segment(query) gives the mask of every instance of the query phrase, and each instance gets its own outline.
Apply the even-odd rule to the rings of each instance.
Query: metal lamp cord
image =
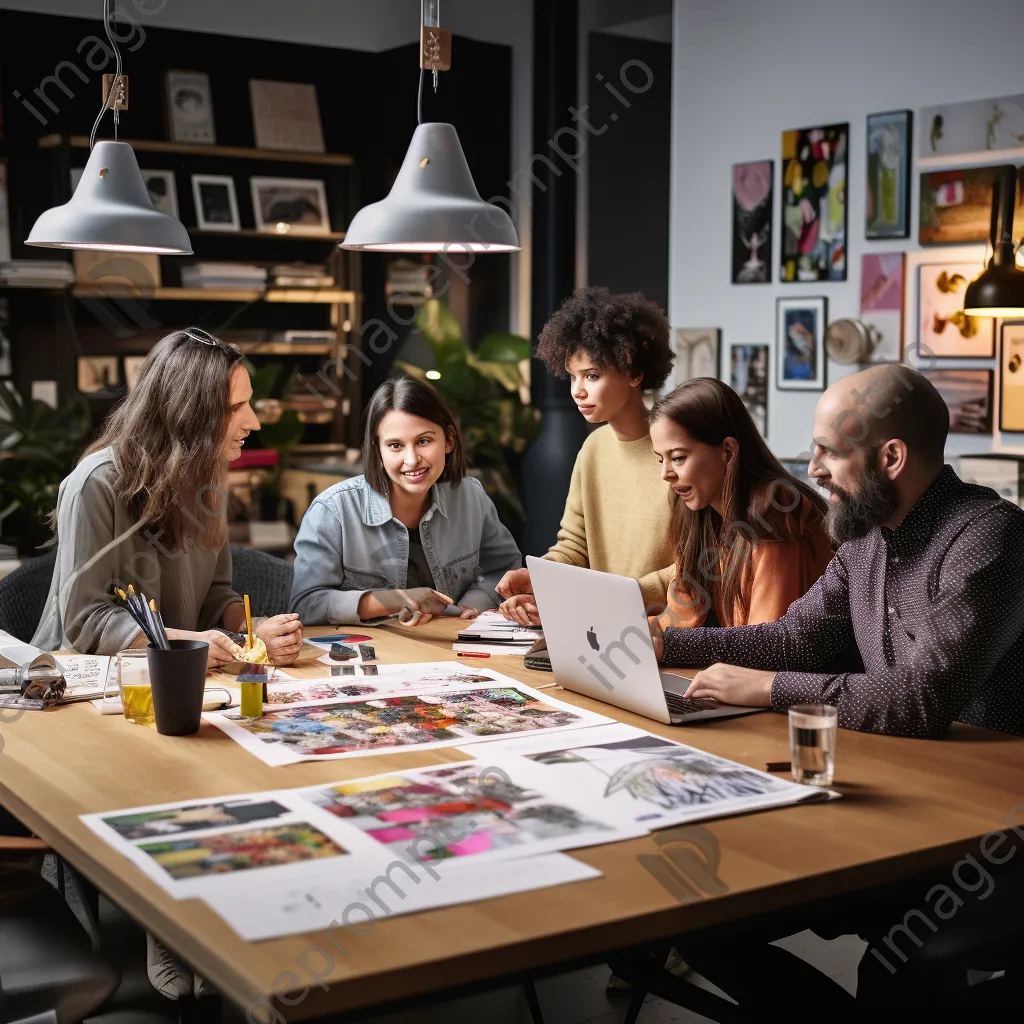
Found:
[[[119,119],[119,112],[112,107],[119,88],[122,71],[122,59],[115,35],[112,30],[112,22],[114,15],[111,5],[111,0],[103,0],[103,18],[105,31],[115,56],[116,67],[114,80],[92,128],[89,145],[90,151],[94,148],[97,131],[105,113],[109,109],[113,109],[114,119],[114,138],[117,139]]]

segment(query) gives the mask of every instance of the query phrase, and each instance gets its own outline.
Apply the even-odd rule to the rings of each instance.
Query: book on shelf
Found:
[[[76,278],[74,266],[70,262],[61,260],[42,260],[29,259],[11,261],[0,265],[0,283],[23,287],[49,287],[69,285],[75,283]]]
[[[323,265],[294,263],[274,265],[270,268],[267,275],[272,287],[279,288],[329,288],[334,286],[335,282],[334,278]]]
[[[267,273],[265,268],[249,264],[231,263],[210,263],[202,262],[183,266],[181,270],[181,279],[183,287],[202,289],[233,288],[248,288],[265,289]]]

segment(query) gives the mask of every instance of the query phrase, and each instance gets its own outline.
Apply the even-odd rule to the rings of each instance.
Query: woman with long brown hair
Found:
[[[47,605],[32,643],[46,650],[72,646],[83,653],[110,654],[147,643],[133,618],[113,601],[114,588],[133,586],[158,602],[170,638],[203,640],[209,644],[208,663],[212,667],[229,661],[242,651],[224,631],[241,631],[245,621],[242,600],[231,587],[232,571],[226,516],[228,465],[239,456],[247,434],[261,426],[250,406],[252,391],[240,351],[195,327],[169,333],[154,346],[143,365],[136,387],[109,417],[100,435],[60,487],[56,511],[57,559]],[[279,665],[293,662],[301,645],[301,625],[296,615],[288,614],[254,621],[254,633],[265,641],[272,660]]]
[[[672,494],[671,537],[677,572],[669,589],[667,607],[657,624],[661,627],[728,626],[776,621],[821,576],[833,553],[821,525],[828,504],[814,489],[788,473],[766,445],[738,394],[724,382],[713,378],[697,378],[685,382],[655,404],[650,413],[652,445]]]

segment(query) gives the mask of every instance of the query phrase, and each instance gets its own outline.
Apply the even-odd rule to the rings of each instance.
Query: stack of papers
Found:
[[[467,626],[459,631],[457,642],[452,645],[455,652],[525,656],[537,640],[544,636],[541,628],[526,628],[506,619],[498,611],[488,611],[482,613]]]
[[[203,898],[242,938],[252,941],[334,927],[347,946],[357,942],[377,919],[595,878],[601,873],[564,855],[562,851],[638,837],[663,827],[828,798],[834,794],[797,784],[627,725],[611,723],[510,737],[466,750],[477,759],[360,777],[307,787],[184,801],[81,816],[87,826],[175,898]],[[350,909],[358,904],[361,915],[349,924]],[[379,707],[396,706],[381,698]]]
[[[183,287],[201,289],[238,288],[265,289],[267,273],[265,268],[249,264],[218,262],[202,262],[181,267],[181,279]]]
[[[69,261],[28,259],[11,261],[0,265],[0,283],[16,287],[61,287],[75,283],[76,278],[74,267]]]

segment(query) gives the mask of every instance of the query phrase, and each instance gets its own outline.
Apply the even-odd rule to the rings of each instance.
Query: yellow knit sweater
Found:
[[[646,606],[665,602],[668,586],[675,573],[670,542],[670,493],[662,479],[649,435],[631,442],[620,442],[608,424],[589,434],[576,459],[557,540],[544,558],[638,579]]]

